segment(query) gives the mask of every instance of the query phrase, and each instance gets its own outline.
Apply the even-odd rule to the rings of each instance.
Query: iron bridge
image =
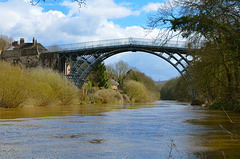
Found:
[[[184,44],[177,42],[169,42],[165,44],[161,44],[155,40],[136,38],[125,38],[123,39],[117,39],[87,42],[71,44],[63,45],[55,45],[46,47],[50,53],[58,54],[58,60],[59,72],[63,73],[67,78],[71,80],[80,88],[82,87],[88,76],[95,66],[106,59],[117,54],[127,52],[143,52],[155,55],[165,60],[173,66],[181,75],[186,82],[188,86],[193,99],[195,98],[195,86],[189,83],[192,79],[192,75],[188,72],[188,67],[191,61],[191,57],[187,56],[187,48]]]

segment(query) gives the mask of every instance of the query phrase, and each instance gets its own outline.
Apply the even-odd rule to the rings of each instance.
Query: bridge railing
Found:
[[[136,45],[147,46],[153,46],[158,47],[156,46],[163,47],[169,47],[186,48],[184,44],[184,42],[178,42],[170,41],[167,43],[163,44],[155,40],[139,38],[125,38],[123,39],[115,39],[107,40],[95,41],[85,42],[70,44],[57,45],[47,46],[46,47],[50,53],[51,52],[63,51],[76,50],[92,49],[101,48],[110,48],[129,45],[133,45],[138,46]]]

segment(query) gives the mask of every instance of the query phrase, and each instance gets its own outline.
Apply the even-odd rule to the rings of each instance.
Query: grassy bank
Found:
[[[77,99],[78,95],[78,90],[73,83],[70,82],[57,73],[51,70],[36,68],[38,69],[27,70],[12,66],[5,62],[1,62],[0,65],[0,107],[11,108],[23,106],[28,105],[35,105],[39,106],[40,105],[65,104],[71,104]]]

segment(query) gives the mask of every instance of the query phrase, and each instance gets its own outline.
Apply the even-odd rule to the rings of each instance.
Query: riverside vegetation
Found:
[[[98,64],[94,70],[92,71],[87,80],[88,82],[84,84],[81,90],[80,90],[72,83],[63,76],[53,70],[40,68],[22,69],[22,65],[14,66],[3,61],[0,61],[0,107],[10,108],[26,106],[31,106],[60,105],[86,103],[100,104],[103,103],[111,103],[115,104],[132,103],[136,102],[140,103],[152,101],[159,99],[159,89],[156,89],[156,85],[152,79],[134,68],[129,67],[128,64],[121,61],[113,65],[106,66],[102,63]],[[13,40],[12,38],[6,36],[0,35],[0,52],[9,48]],[[119,84],[119,90],[112,90],[111,86],[110,79],[115,79]]]
[[[4,62],[0,62],[0,107],[10,108],[26,106],[31,106],[62,105],[72,104],[87,103],[92,103],[96,104],[107,103],[119,104],[128,103],[138,102],[140,103],[152,101],[159,99],[157,94],[159,94],[156,89],[154,93],[150,88],[150,86],[146,86],[138,80],[142,79],[142,80],[147,77],[144,73],[140,73],[145,76],[141,76],[137,75],[137,80],[132,79],[131,75],[133,71],[131,70],[123,75],[125,80],[121,82],[122,90],[112,90],[110,87],[109,79],[107,74],[105,65],[102,62],[99,66],[103,68],[97,71],[98,67],[89,78],[88,84],[86,82],[81,90],[80,90],[72,83],[64,77],[58,73],[52,70],[48,69],[39,68],[29,69],[23,69],[18,66],[12,66],[11,64]],[[148,76],[148,80],[149,80],[154,84]],[[101,79],[105,77],[105,80]],[[89,81],[92,80],[93,82]]]
[[[36,105],[43,106],[41,105],[62,104],[69,104],[73,103],[76,98],[78,93],[78,89],[70,82],[66,80],[59,74],[51,70],[36,68],[38,69],[26,70],[19,67],[13,66],[5,62],[1,62],[0,65],[0,107],[12,108],[27,105]]]
[[[113,103],[117,104],[130,103],[142,103],[154,101],[160,99],[159,89],[157,89],[155,82],[149,77],[135,68],[129,67],[128,64],[120,60],[119,62],[111,65],[105,66],[104,63],[100,63],[91,73],[88,78],[88,83],[85,83],[81,91],[81,102],[86,103]],[[119,86],[118,85],[119,90],[112,90],[111,87],[110,79],[113,79],[118,82]]]
[[[159,34],[159,39],[165,39],[169,40],[177,35],[186,40],[186,44],[189,48],[189,55],[193,56],[193,61],[191,62],[190,71],[196,84],[199,99],[205,104],[210,106],[210,108],[219,109],[226,108],[224,109],[240,112],[240,50],[239,52],[240,44],[240,0],[175,0],[165,4],[169,6],[158,10],[157,14],[150,16],[149,21],[149,27],[154,28],[158,27],[165,28],[170,33],[166,34]],[[172,81],[172,88],[178,86],[174,84],[177,80]],[[165,91],[170,87],[170,81],[166,87],[165,85]],[[175,97],[173,98],[183,98],[181,97]]]

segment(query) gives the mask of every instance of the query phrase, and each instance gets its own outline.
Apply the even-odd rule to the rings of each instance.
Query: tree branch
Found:
[[[228,114],[222,106],[222,109],[228,118],[229,120],[232,124],[236,124],[238,122],[233,122],[232,120]]]
[[[78,3],[79,7],[83,6],[81,5],[86,5],[86,0],[72,0],[70,1]],[[30,4],[34,6],[38,5],[41,1],[46,2],[46,0],[31,0],[30,3]],[[57,0],[53,0],[51,1],[55,1]]]

